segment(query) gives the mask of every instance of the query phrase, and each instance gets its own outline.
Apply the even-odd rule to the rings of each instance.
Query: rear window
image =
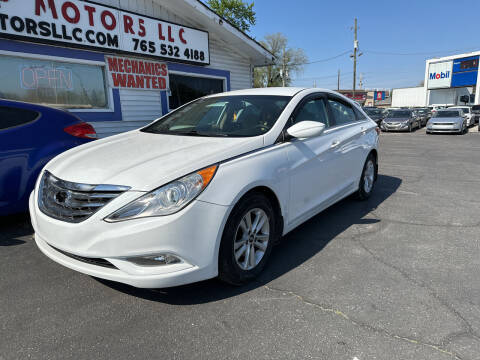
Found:
[[[367,108],[363,110],[369,115],[369,116],[382,115],[383,111],[381,109],[377,109]]]
[[[0,130],[19,126],[27,124],[37,119],[39,115],[39,113],[35,111],[19,108],[14,107],[0,106]]]
[[[473,106],[472,107],[472,111],[480,111],[480,105],[475,105]]]

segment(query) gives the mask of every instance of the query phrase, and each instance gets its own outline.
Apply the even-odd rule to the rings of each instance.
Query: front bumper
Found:
[[[209,203],[196,200],[180,212],[168,216],[144,218],[113,223],[107,223],[102,219],[122,204],[130,201],[133,196],[138,197],[138,193],[133,195],[125,193],[100,210],[87,220],[76,224],[56,220],[45,215],[38,209],[36,196],[34,191],[30,197],[29,207],[37,245],[42,252],[51,259],[71,269],[96,277],[119,282],[142,288],[161,288],[185,284],[212,278],[218,275],[218,250],[224,225],[229,211],[229,207]],[[127,259],[132,257],[156,255],[157,254],[172,254],[183,260],[179,263],[155,266],[140,266]],[[84,261],[79,257],[107,260],[113,267],[104,267]],[[73,255],[68,257],[65,253]]]
[[[408,131],[409,129],[409,124],[407,123],[382,123],[381,125],[381,129],[387,131]]]
[[[458,133],[462,131],[462,126],[460,125],[441,125],[437,124],[429,125],[427,123],[427,126],[426,131],[430,133],[451,133],[453,132]]]

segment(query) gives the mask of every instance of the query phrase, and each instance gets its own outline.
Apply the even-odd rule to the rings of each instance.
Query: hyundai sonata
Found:
[[[397,110],[391,110],[386,117],[381,123],[380,128],[381,126],[382,131],[406,131],[411,132],[415,128],[421,128],[421,119],[417,118],[415,114],[412,110],[404,109]]]
[[[262,271],[271,253],[272,247],[279,238],[327,207],[354,193],[361,199],[369,198],[376,180],[378,134],[376,125],[357,104],[338,94],[327,90],[290,88],[269,88],[237,91],[203,97],[183,106],[141,129],[111,137],[67,151],[50,161],[42,171],[30,199],[30,211],[37,245],[46,256],[67,267],[92,276],[148,288],[169,287],[216,277],[233,284],[242,284],[252,279]]]

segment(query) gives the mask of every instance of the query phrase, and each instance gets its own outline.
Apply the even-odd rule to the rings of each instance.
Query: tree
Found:
[[[250,26],[255,25],[256,21],[256,14],[253,10],[254,3],[249,4],[240,0],[207,0],[207,5],[218,14],[226,19],[230,22],[236,27],[242,31],[246,32],[250,30]]]
[[[262,45],[274,55],[275,59],[274,65],[255,68],[254,73],[254,87],[290,86],[292,80],[291,76],[295,74],[297,75],[303,71],[303,67],[309,61],[303,49],[297,48],[288,48],[288,40],[282,33],[276,33],[265,36],[265,40],[261,41]]]

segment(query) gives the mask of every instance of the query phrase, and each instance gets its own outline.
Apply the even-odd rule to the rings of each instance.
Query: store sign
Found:
[[[448,60],[447,62],[435,63],[430,64],[429,67],[427,83],[428,85],[427,89],[444,88],[449,88],[451,85],[452,74],[452,70],[453,62]]]
[[[209,41],[207,32],[163,21],[86,1],[74,0],[1,0],[0,5],[0,36],[9,37],[19,37],[30,41],[47,42],[58,42],[72,46],[91,47],[110,52],[125,52],[145,55],[199,64],[210,64]]]
[[[479,56],[474,56],[463,58],[453,60],[453,73],[452,78],[451,87],[459,87],[472,86],[477,84],[478,71],[479,63]]]
[[[108,56],[106,59],[108,74],[109,84],[112,88],[129,89],[154,90],[166,90],[168,87],[168,69],[166,63],[146,60],[121,57],[112,57]]]
[[[354,98],[353,96],[353,92],[345,91],[341,91],[340,93],[347,97],[356,101],[364,101],[367,99],[367,95],[366,92],[362,91],[356,91],[355,94]]]
[[[385,91],[375,91],[374,96],[374,97],[376,101],[380,101],[385,100]]]

